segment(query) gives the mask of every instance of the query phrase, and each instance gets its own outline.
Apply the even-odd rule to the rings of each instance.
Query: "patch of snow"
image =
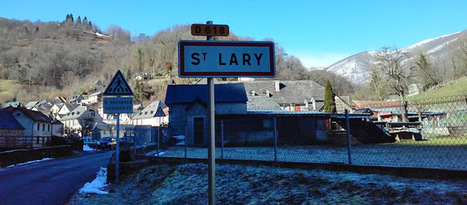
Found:
[[[159,155],[157,155],[157,150],[156,150],[149,152],[144,155],[147,156],[161,156],[165,154],[166,153],[162,150],[159,150]]]
[[[44,159],[30,161],[22,163],[12,165],[8,166],[7,167],[7,168],[17,166],[29,164],[35,163],[39,162],[46,161],[54,159],[55,158],[42,158]]]
[[[107,176],[107,168],[105,168],[101,167],[101,168],[97,173],[97,175],[95,179],[91,182],[86,183],[79,191],[80,194],[108,194],[108,191],[103,191],[103,189],[107,186],[106,182]]]
[[[415,44],[407,47],[405,48],[402,49],[404,50],[411,50],[415,48],[419,47],[432,41],[443,38],[454,35],[459,33],[461,32],[456,32],[456,33],[445,35],[438,37],[430,39],[425,40]]]
[[[83,151],[94,151],[94,149],[90,148],[89,145],[85,144],[83,146]]]
[[[173,136],[173,138],[181,140],[184,140],[185,138],[185,136],[183,135],[179,135],[177,136]]]
[[[431,54],[438,51],[442,50],[446,45],[448,45],[453,42],[457,40],[459,38],[456,38],[452,40],[447,42],[435,47],[436,48],[430,49],[431,50],[427,51],[427,54]]]
[[[107,35],[96,32],[95,35],[98,37],[107,37]]]
[[[184,140],[177,143],[175,144],[178,146],[184,146],[185,145],[185,141]]]

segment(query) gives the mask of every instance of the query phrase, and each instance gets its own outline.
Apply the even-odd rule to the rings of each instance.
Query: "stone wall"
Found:
[[[72,156],[73,152],[72,146],[64,145],[62,146],[48,147],[44,148],[26,149],[15,150],[0,152],[0,167],[5,167],[11,165],[35,160],[39,160],[45,158],[54,158],[68,156]]]

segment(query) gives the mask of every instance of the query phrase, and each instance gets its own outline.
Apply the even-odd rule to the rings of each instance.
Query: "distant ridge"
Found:
[[[434,65],[443,64],[443,67],[447,69],[452,68],[451,55],[455,49],[458,49],[460,45],[464,44],[464,47],[467,41],[467,30],[425,40],[407,47],[400,49],[404,52],[408,53],[410,58],[404,61],[406,63],[413,63],[418,57],[419,54],[424,54]],[[375,56],[379,53],[376,51],[368,51],[355,54],[339,61],[324,69],[335,74],[340,75],[357,84],[367,84],[370,80],[371,72],[371,68],[373,65]]]

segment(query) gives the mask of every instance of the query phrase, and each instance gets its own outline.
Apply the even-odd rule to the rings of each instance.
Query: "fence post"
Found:
[[[221,159],[224,159],[224,120],[221,120]]]
[[[348,157],[348,161],[349,165],[352,165],[351,156],[351,144],[350,137],[350,133],[349,116],[347,108],[345,111],[346,126],[347,140]]]
[[[157,136],[157,157],[159,157],[160,147],[160,124],[159,124]]]
[[[187,138],[188,137],[184,136],[184,154],[185,154],[184,158],[187,158]]]
[[[277,121],[275,116],[274,118],[274,122],[273,120],[274,128],[274,161],[277,161]]]

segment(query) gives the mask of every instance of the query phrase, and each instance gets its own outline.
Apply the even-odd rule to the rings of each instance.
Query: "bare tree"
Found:
[[[387,98],[388,97],[387,90],[387,82],[384,78],[378,71],[378,69],[374,69],[373,67],[369,89],[374,93],[374,97],[378,100],[383,100]]]
[[[376,56],[376,67],[389,79],[387,79],[389,87],[392,89],[393,93],[398,95],[401,101],[402,119],[404,122],[408,122],[407,113],[406,107],[404,105],[406,102],[405,96],[407,89],[409,81],[410,73],[411,68],[404,62],[408,58],[408,54],[400,50],[395,47],[383,47],[380,52]]]

